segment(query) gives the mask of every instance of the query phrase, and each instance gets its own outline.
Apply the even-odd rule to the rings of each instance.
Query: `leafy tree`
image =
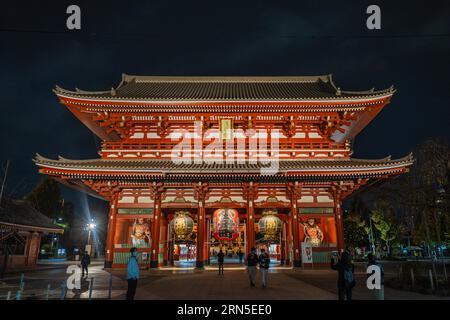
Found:
[[[25,196],[25,200],[29,201],[37,210],[51,218],[56,219],[62,215],[63,198],[61,196],[59,186],[57,181],[46,176],[30,193]]]
[[[403,174],[395,178],[375,184],[363,189],[352,197],[352,208],[362,217],[367,219],[371,212],[378,211],[391,223],[396,224],[400,234],[397,239],[388,242],[400,240],[400,238],[408,238],[408,244],[412,241],[417,245],[425,245],[430,248],[439,243],[445,243],[449,241],[450,225],[450,146],[446,141],[436,138],[431,138],[411,150],[415,160],[408,173]],[[380,237],[380,232],[375,228],[376,236]],[[378,227],[383,227],[381,223]]]
[[[388,256],[390,256],[392,243],[400,238],[402,231],[400,226],[392,217],[382,213],[381,211],[373,211],[371,216],[372,222],[373,220],[373,225],[376,230],[379,237],[384,243],[386,245],[387,251]]]
[[[350,213],[347,217],[344,218],[344,237],[346,245],[353,247],[364,247],[368,245],[368,234],[366,230],[366,226],[365,221],[363,221],[359,215],[354,213]]]

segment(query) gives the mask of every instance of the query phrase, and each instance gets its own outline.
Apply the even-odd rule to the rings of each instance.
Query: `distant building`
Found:
[[[8,256],[7,264],[7,268],[10,268],[35,265],[37,263],[42,235],[46,233],[53,233],[62,234],[64,229],[54,224],[51,219],[35,209],[28,202],[23,200],[3,199],[0,208],[0,268],[4,266],[6,256]]]

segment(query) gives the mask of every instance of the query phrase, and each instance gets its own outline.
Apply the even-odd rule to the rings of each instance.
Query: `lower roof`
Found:
[[[46,216],[37,210],[28,202],[24,200],[19,200],[4,198],[1,203],[0,212],[0,225],[4,225],[26,230],[33,230],[57,233],[63,233],[64,229],[54,224],[51,218]]]
[[[170,160],[148,159],[103,159],[73,160],[62,158],[55,160],[36,155],[34,161],[45,173],[54,175],[65,174],[69,176],[77,176],[81,178],[98,178],[108,176],[120,175],[125,177],[159,175],[167,176],[174,175],[183,176],[196,175],[264,175],[264,169],[268,169],[272,164],[259,162],[255,163],[210,163],[205,162],[177,164]],[[343,159],[327,159],[281,160],[274,164],[277,169],[276,175],[290,175],[303,174],[337,175],[357,173],[364,174],[378,173],[383,174],[398,170],[402,170],[413,163],[412,155],[410,154],[402,158],[393,160],[389,157],[381,159],[372,160],[347,158]]]

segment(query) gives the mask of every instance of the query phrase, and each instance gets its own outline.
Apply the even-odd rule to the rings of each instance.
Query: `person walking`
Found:
[[[258,263],[258,257],[256,253],[256,248],[253,247],[247,257],[247,270],[250,282],[250,284],[253,288],[255,286],[256,278],[256,267]]]
[[[91,260],[90,256],[86,250],[83,254],[81,261],[82,272],[82,276],[84,279],[84,275],[86,271],[86,276],[88,276],[88,267],[91,262]]]
[[[376,261],[374,256],[373,253],[369,253],[368,256],[368,262],[367,267],[374,265],[378,266],[380,270],[380,289],[376,289],[376,288],[372,290],[373,294],[375,300],[384,300],[384,269],[382,264]],[[371,274],[368,273],[367,276],[369,277]]]
[[[130,249],[131,256],[128,262],[127,271],[128,291],[127,289],[126,299],[129,300],[134,300],[134,298],[136,290],[139,277],[138,255],[137,248],[134,247]]]
[[[344,251],[341,255],[340,259],[336,264],[334,258],[331,259],[331,268],[338,271],[338,281],[337,283],[339,300],[352,300],[352,290],[356,283],[354,276],[354,266],[351,261],[351,256],[348,252]]]
[[[217,256],[218,260],[219,271],[219,275],[223,275],[224,261],[224,256],[225,256],[221,248]]]
[[[267,287],[268,273],[268,271],[270,263],[270,258],[268,254],[266,253],[264,247],[262,250],[261,248],[261,253],[258,260],[259,260],[260,269],[262,282],[262,287],[265,288]]]

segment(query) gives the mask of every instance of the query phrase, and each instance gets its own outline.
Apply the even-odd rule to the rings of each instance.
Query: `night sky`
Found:
[[[106,90],[120,83],[122,73],[148,75],[313,75],[332,73],[335,84],[345,90],[383,89],[393,85],[398,90],[392,101],[356,139],[354,158],[402,157],[416,145],[431,136],[449,137],[450,99],[450,5],[448,1],[287,1],[170,1],[72,1],[11,1],[2,3],[0,11],[0,72],[1,103],[0,132],[1,142],[0,161],[12,160],[5,195],[21,198],[41,179],[32,160],[36,152],[51,158],[61,156],[74,159],[95,158],[100,141],[64,107],[58,103],[52,89],[56,84],[66,89]],[[66,30],[66,8],[71,4],[80,5],[82,13],[82,28],[79,32]],[[366,28],[366,7],[377,3],[382,9],[382,30],[371,31]],[[76,201],[81,195],[65,189],[64,194]]]

